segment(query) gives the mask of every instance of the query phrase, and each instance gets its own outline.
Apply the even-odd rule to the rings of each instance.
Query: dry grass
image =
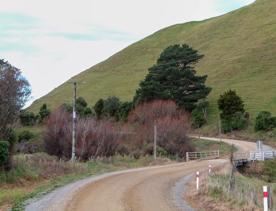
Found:
[[[238,211],[242,210],[247,211],[257,211],[262,210],[262,202],[263,198],[262,191],[262,186],[266,184],[270,186],[274,190],[276,187],[275,183],[268,184],[261,180],[254,178],[245,177],[238,173],[235,173],[235,183],[234,187],[230,192],[229,188],[230,176],[229,171],[226,171],[230,166],[218,169],[211,176],[206,173],[201,177],[200,185],[201,183],[199,194],[195,189],[195,181],[192,181],[189,185],[189,193],[185,195],[186,199],[193,204],[193,206],[199,210],[215,211],[224,210],[231,210]],[[274,202],[276,199],[275,190],[272,197]]]

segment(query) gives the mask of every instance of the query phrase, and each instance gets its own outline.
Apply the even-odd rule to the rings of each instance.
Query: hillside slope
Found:
[[[258,0],[251,5],[232,12],[222,16],[199,22],[193,22],[175,25],[161,30],[146,38],[130,46],[101,63],[89,69],[74,77],[73,80],[80,81],[85,81],[85,83],[79,85],[78,95],[84,97],[91,104],[96,102],[99,98],[103,98],[114,95],[119,97],[123,100],[131,100],[139,83],[144,77],[147,72],[148,67],[154,64],[161,51],[168,46],[177,43],[187,43],[205,55],[204,59],[197,65],[198,74],[208,74],[207,84],[213,88],[209,98],[211,105],[211,122],[215,122],[217,118],[217,114],[216,101],[221,93],[230,88],[235,89],[242,97],[250,114],[254,117],[259,110],[268,110],[276,114],[276,0]],[[65,83],[37,101],[31,106],[31,110],[37,110],[40,105],[45,102],[53,108],[65,102],[71,102],[72,94],[72,85]]]

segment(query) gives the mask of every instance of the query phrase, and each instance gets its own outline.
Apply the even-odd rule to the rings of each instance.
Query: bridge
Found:
[[[269,147],[264,147],[261,141],[257,141],[257,149],[256,151],[242,152],[235,152],[233,155],[233,162],[238,166],[242,165],[248,162],[257,161],[263,161],[276,158],[276,151]]]

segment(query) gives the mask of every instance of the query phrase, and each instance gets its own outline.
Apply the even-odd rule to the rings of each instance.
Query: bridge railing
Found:
[[[206,159],[204,160],[210,159],[214,159],[219,158],[220,154],[219,150],[215,151],[211,151],[201,152],[186,152],[186,160],[187,162],[193,160],[201,160]]]
[[[276,158],[276,151],[251,151],[249,157],[250,160],[255,161],[255,160],[259,161],[263,161],[268,159],[272,159]]]

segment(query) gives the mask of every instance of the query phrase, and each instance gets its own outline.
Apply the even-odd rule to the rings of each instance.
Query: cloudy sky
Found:
[[[31,84],[33,92],[32,95],[34,100],[47,93],[60,84],[76,74],[107,58],[116,52],[136,41],[160,29],[173,24],[186,22],[194,20],[200,20],[220,15],[251,3],[255,0],[115,0],[49,0],[45,1],[35,0],[0,0],[0,59],[8,60],[11,64],[21,69]]]

